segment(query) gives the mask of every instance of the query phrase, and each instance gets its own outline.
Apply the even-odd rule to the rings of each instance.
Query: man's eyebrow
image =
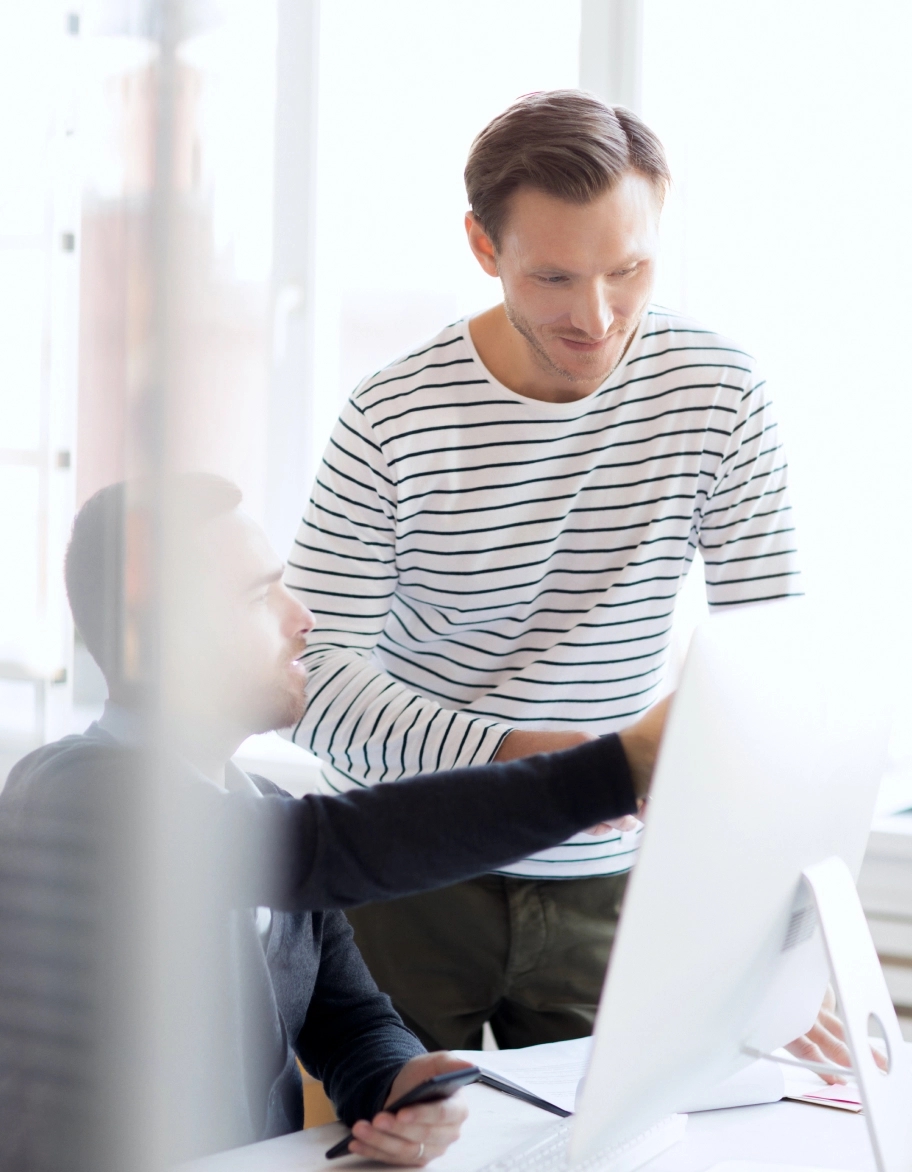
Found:
[[[635,266],[650,259],[645,250],[638,249],[631,252],[616,262],[611,271],[621,271]],[[536,273],[546,273],[569,276],[575,275],[576,270],[563,267],[547,261],[531,265],[529,271]]]
[[[246,589],[248,592],[252,592],[264,586],[270,585],[283,577],[284,571],[284,566],[280,566],[274,570],[262,575],[247,584]]]

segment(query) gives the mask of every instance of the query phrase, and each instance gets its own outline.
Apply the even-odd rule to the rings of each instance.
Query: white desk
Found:
[[[863,1117],[849,1112],[785,1101],[775,1104],[695,1114],[691,1114],[685,1139],[644,1167],[645,1172],[701,1172],[719,1161],[739,1159],[840,1169],[849,1172],[876,1172]],[[443,1157],[428,1166],[435,1172],[473,1172],[511,1149],[536,1138],[553,1125],[553,1117],[483,1086],[471,1086],[463,1091],[471,1110],[460,1139]],[[322,1153],[345,1133],[340,1124],[330,1124],[183,1165],[182,1172],[310,1172],[315,1169],[380,1168],[385,1166],[349,1158],[341,1161],[325,1161]]]
[[[874,1172],[875,1165],[862,1115],[785,1101],[775,1104],[691,1115],[685,1140],[645,1166],[644,1172],[703,1172],[719,1161],[739,1159],[862,1172]],[[875,821],[859,882],[859,890],[895,1002],[910,1012],[912,1002],[912,813]],[[553,1117],[484,1087],[472,1086],[463,1091],[471,1110],[460,1140],[445,1156],[429,1165],[433,1172],[473,1172],[509,1150],[531,1140],[553,1125]],[[185,1165],[187,1172],[308,1172],[314,1169],[384,1168],[357,1160],[325,1161],[322,1153],[345,1133],[335,1123]],[[911,1016],[903,1019],[912,1042]]]

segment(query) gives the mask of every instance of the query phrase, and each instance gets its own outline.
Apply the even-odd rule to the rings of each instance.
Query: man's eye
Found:
[[[567,279],[561,275],[541,275],[540,280],[544,283],[550,285],[556,285],[564,283]]]

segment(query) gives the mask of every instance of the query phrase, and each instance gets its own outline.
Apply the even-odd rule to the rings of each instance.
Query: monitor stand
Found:
[[[803,874],[813,896],[830,966],[839,1007],[846,1030],[846,1039],[879,1172],[910,1172],[912,1168],[912,1060],[904,1040],[851,873],[842,859],[835,857],[806,868]],[[880,1070],[874,1059],[869,1041],[871,1017],[879,1027],[886,1044],[888,1071]]]
[[[904,1041],[852,876],[842,858],[834,857],[805,869],[802,876],[812,895],[826,950],[852,1063],[852,1072],[857,1082],[878,1172],[912,1172],[912,1053]],[[886,1046],[888,1071],[881,1070],[875,1061],[869,1040],[871,1017],[875,1020]],[[733,1161],[715,1166],[711,1172],[759,1172],[761,1164]],[[795,1064],[824,1072],[845,1072],[844,1068],[794,1060]],[[770,1164],[761,1166],[784,1172],[784,1167]],[[778,1062],[775,1055],[764,1056]]]

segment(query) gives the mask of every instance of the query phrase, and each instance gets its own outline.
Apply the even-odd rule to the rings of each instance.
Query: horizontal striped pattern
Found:
[[[489,760],[510,727],[583,728],[600,734],[624,726],[654,701],[668,647],[675,598],[698,546],[704,559],[709,603],[714,608],[800,594],[783,456],[768,395],[751,358],[727,340],[679,316],[654,308],[645,317],[624,361],[602,388],[581,402],[546,404],[516,394],[492,379],[474,350],[465,320],[360,385],[347,404],[332,436],[288,565],[287,584],[303,593],[319,623],[309,642],[309,708],[294,738],[323,758],[326,785],[336,790]],[[508,869],[515,875],[558,877],[612,873],[630,867],[636,848],[636,833],[583,836]]]

